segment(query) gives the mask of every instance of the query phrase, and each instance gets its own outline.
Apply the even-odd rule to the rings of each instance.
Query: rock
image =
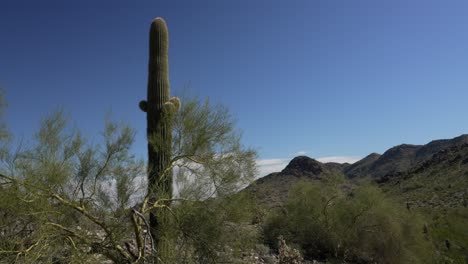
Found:
[[[284,174],[292,175],[297,176],[301,176],[318,177],[323,171],[323,164],[313,159],[306,156],[298,156],[291,160],[291,161],[287,166],[281,173]]]

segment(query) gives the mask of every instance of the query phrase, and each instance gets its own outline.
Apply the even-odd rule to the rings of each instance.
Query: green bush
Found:
[[[407,210],[389,199],[376,187],[369,185],[359,186],[348,192],[343,191],[342,185],[335,183],[311,182],[301,182],[291,190],[289,200],[283,209],[270,215],[267,219],[263,229],[265,242],[275,248],[274,240],[281,235],[288,241],[299,246],[307,259],[336,260],[364,263],[429,263],[433,260],[431,244],[425,240],[423,232],[423,222],[419,216]]]
[[[174,236],[177,237],[177,251],[179,254],[178,259],[173,263],[235,263],[235,261],[241,259],[243,254],[254,249],[259,240],[257,231],[249,224],[253,216],[253,202],[249,196],[245,195],[234,195],[216,199],[212,199],[201,202],[184,202],[172,209],[176,220],[176,227],[174,231]]]
[[[453,263],[465,263],[466,259],[468,259],[468,252],[467,248],[468,244],[468,238],[466,234],[468,233],[468,208],[462,207],[458,208],[450,208],[425,210],[425,212],[428,216],[432,216],[432,221],[429,222],[428,231],[434,243],[437,247],[443,258],[447,260],[450,259],[454,261]],[[447,248],[446,240],[450,244],[450,248]]]

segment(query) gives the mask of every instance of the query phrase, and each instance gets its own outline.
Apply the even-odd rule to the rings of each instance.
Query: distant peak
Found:
[[[284,174],[291,174],[296,175],[311,174],[316,175],[320,174],[323,170],[322,163],[319,162],[314,159],[311,158],[306,156],[298,156],[294,158],[293,158],[290,162],[282,172]]]
[[[403,143],[405,144],[401,144],[396,146],[390,149],[412,149],[421,147],[421,145],[409,144]]]
[[[372,153],[367,156],[366,157],[366,158],[379,157],[382,155],[378,153],[373,152],[375,153]]]
[[[391,148],[386,151],[385,152],[382,156],[385,156],[394,155],[398,153],[404,153],[416,151],[417,150],[424,146],[422,145],[405,144],[401,144]]]

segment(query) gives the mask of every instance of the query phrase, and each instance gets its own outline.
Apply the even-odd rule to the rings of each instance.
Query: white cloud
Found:
[[[257,165],[260,166],[270,166],[272,165],[281,164],[288,161],[288,159],[264,159],[262,160],[257,160]]]
[[[280,171],[289,163],[290,159],[264,159],[262,160],[257,160],[257,165],[259,172],[259,177],[262,177],[267,175],[270,173],[274,172],[278,172]]]

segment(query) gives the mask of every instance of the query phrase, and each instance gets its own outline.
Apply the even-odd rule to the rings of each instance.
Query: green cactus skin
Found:
[[[180,108],[180,102],[178,98],[170,98],[169,68],[168,63],[168,32],[165,20],[158,17],[152,21],[150,29],[149,44],[149,67],[147,97],[147,101],[141,101],[139,104],[140,109],[147,113],[148,160],[148,191],[151,205],[159,199],[168,199],[172,198],[172,171],[164,172],[170,165],[172,136],[171,131],[172,114]],[[163,231],[161,227],[167,217],[163,211],[168,210],[161,210],[158,213],[153,210],[150,214],[150,232],[154,240],[156,249],[161,248],[161,235]]]

